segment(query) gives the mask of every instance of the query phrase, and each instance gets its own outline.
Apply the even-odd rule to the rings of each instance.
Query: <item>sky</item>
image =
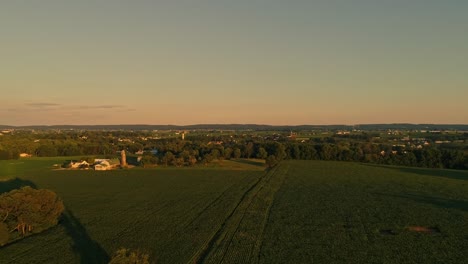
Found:
[[[17,0],[0,2],[0,125],[114,124],[213,124],[248,123],[282,125],[317,124],[410,123],[449,123],[468,124],[468,1],[462,0],[243,0],[157,0],[123,1],[119,0],[81,1],[26,1]]]

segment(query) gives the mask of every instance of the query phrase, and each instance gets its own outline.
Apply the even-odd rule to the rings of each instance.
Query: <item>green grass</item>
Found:
[[[39,175],[47,175],[52,170],[58,168],[53,165],[62,165],[67,160],[79,160],[83,156],[78,156],[74,157],[43,157],[23,158],[16,160],[0,160],[0,181],[12,179],[19,177],[41,174]],[[218,169],[231,170],[242,170],[263,171],[265,168],[264,160],[254,159],[234,159],[230,160],[214,161],[212,163],[205,165],[198,164],[192,167],[159,166],[151,168],[144,168],[138,167],[132,168],[136,170],[140,169],[147,170],[202,170],[213,169],[220,170]]]
[[[253,160],[235,160],[190,168],[159,167],[155,168],[106,171],[89,171],[51,170],[51,165],[61,162],[62,158],[35,159],[0,162],[0,178],[11,180],[0,181],[0,192],[23,185],[28,185],[55,190],[64,201],[67,210],[58,226],[0,249],[0,263],[105,263],[113,252],[120,247],[139,248],[147,252],[159,263],[364,263],[466,263],[468,253],[468,172],[397,167],[338,162],[304,161],[285,161],[267,173],[263,172],[263,163]],[[441,232],[430,234],[408,231],[409,226],[435,227]]]
[[[11,179],[25,175],[35,174],[40,173],[48,173],[52,169],[54,164],[58,164],[61,165],[64,161],[68,159],[72,159],[73,157],[69,158],[59,157],[55,157],[53,158],[27,158],[15,160],[0,160],[0,180],[6,180]]]

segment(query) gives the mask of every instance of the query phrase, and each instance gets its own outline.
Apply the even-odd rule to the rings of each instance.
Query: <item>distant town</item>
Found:
[[[244,158],[258,158],[266,161],[268,167],[284,159],[326,160],[355,161],[394,165],[406,165],[435,168],[468,168],[468,125],[431,125],[391,124],[387,125],[322,126],[286,126],[238,125],[202,125],[179,127],[175,129],[148,129],[156,126],[77,126],[25,127],[3,128],[0,133],[0,159],[64,156],[83,157],[69,160],[67,164],[61,164],[60,168],[107,170],[124,167],[183,166],[205,165],[215,161]],[[122,153],[127,154],[122,164]],[[166,125],[157,128],[168,128]]]

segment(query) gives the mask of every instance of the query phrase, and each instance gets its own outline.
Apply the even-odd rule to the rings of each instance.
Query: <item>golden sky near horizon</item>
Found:
[[[184,1],[46,1],[37,2],[12,1],[0,4],[0,93],[0,124],[14,125],[89,124],[181,124],[215,123],[308,124],[401,123],[468,123],[468,15],[468,1],[369,1],[281,1],[277,0],[237,1],[214,1],[204,0]]]

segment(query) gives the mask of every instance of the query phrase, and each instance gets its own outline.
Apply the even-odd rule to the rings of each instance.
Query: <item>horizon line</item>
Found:
[[[391,122],[387,123],[367,123],[345,124],[288,124],[290,125],[284,124],[244,123],[201,123],[177,125],[178,124],[140,124],[136,123],[122,124],[55,124],[51,125],[41,124],[15,125],[0,124],[0,127],[36,127],[40,126],[43,127],[66,126],[174,126],[178,127],[195,126],[207,126],[211,125],[236,126],[273,126],[271,127],[280,126],[292,127],[299,126],[349,126],[372,125],[441,125],[448,126],[446,125],[468,126],[468,123],[415,123],[401,122],[403,123],[395,122]]]

